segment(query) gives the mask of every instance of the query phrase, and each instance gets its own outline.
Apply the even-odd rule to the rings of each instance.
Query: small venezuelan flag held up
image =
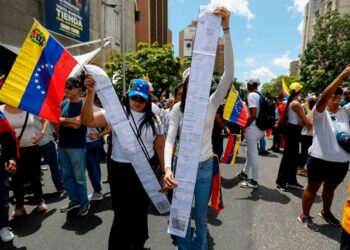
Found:
[[[77,62],[38,22],[34,22],[10,71],[0,91],[0,100],[7,104],[29,112],[33,114],[57,123],[59,119],[61,111],[60,104],[64,96],[65,82]]]
[[[235,123],[241,126],[245,126],[247,121],[247,111],[237,91],[233,85],[230,91],[225,105],[224,108],[223,118],[228,121]]]
[[[307,101],[304,105],[304,110],[305,114],[310,115],[311,113],[310,106],[309,108],[309,104]]]
[[[281,90],[282,94],[281,92],[282,96],[283,96],[287,99],[288,99],[290,95],[290,91],[289,88],[285,82],[283,78],[282,80],[282,85],[281,83],[282,92]]]
[[[240,144],[241,136],[239,135],[234,134],[230,134],[228,139],[225,151],[223,156],[221,162],[222,163],[233,165],[234,165],[236,158],[238,150]]]
[[[219,160],[217,156],[218,155],[214,155],[213,162],[213,168],[212,185],[212,189],[211,204],[214,209],[219,213],[220,211],[224,209],[224,205],[222,197],[221,182],[221,175],[219,165]]]

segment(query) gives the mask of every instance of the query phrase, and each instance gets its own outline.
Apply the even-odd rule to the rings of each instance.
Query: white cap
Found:
[[[183,72],[182,80],[183,84],[187,78],[190,74],[190,67],[188,68]]]
[[[252,84],[257,83],[257,85],[260,85],[260,81],[259,78],[253,78],[253,77],[247,80],[247,82],[248,85],[254,85]]]

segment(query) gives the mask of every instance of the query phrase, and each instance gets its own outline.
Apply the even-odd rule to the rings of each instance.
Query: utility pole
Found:
[[[124,23],[125,17],[124,2],[125,1],[121,0],[121,14],[120,29],[121,35],[120,33],[121,43],[122,62],[122,76],[123,92],[123,96],[126,96],[126,80],[125,73],[126,75],[125,62],[125,27]]]

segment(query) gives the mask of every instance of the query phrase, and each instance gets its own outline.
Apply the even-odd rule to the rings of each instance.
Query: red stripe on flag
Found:
[[[61,108],[60,104],[64,97],[65,85],[67,79],[72,70],[77,63],[75,59],[66,51],[64,50],[60,58],[54,68],[54,72],[51,78],[46,98],[43,103],[42,107],[39,114],[40,117],[47,119],[55,123],[59,122],[59,118],[61,113]]]
[[[234,136],[235,135],[231,134],[230,133],[229,138],[227,142],[227,145],[225,150],[224,157],[223,157],[221,162],[223,163],[230,164],[230,162],[227,162],[230,155],[231,150],[232,152],[233,144]]]

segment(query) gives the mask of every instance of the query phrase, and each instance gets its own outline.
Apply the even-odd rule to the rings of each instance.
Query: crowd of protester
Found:
[[[59,211],[63,213],[76,210],[76,216],[86,216],[89,212],[90,202],[103,200],[100,162],[106,158],[110,188],[114,213],[114,218],[109,239],[109,249],[145,249],[144,244],[149,237],[148,232],[147,213],[150,200],[122,146],[122,142],[117,133],[112,130],[109,119],[96,94],[94,77],[88,74],[83,82],[80,78],[71,77],[66,80],[65,97],[61,105],[61,116],[58,125],[6,104],[0,105],[0,238],[5,242],[13,240],[14,235],[9,225],[9,178],[11,182],[15,202],[12,217],[19,219],[27,214],[25,206],[25,187],[29,182],[36,206],[34,212],[44,213],[49,209],[44,199],[41,181],[41,157],[49,166],[53,184],[58,194],[66,193],[68,198],[66,204]],[[227,95],[233,76],[233,52],[229,26],[229,12],[224,8],[219,8],[214,12],[222,17],[222,27],[224,31],[225,59],[225,71],[217,87],[211,90],[205,122],[194,193],[195,229],[193,233],[189,225],[185,238],[172,236],[178,249],[207,249],[207,210],[211,194],[213,159],[213,153],[220,158],[223,154],[224,137],[233,134],[241,134],[246,143],[246,160],[243,170],[237,175],[242,181],[239,186],[243,188],[259,189],[259,155],[268,155],[270,151],[283,154],[276,179],[276,188],[282,192],[295,188],[305,188],[297,182],[297,175],[307,177],[308,182],[303,194],[300,214],[297,219],[310,230],[318,231],[318,227],[313,222],[310,212],[317,192],[322,184],[323,209],[318,213],[324,220],[335,226],[341,226],[340,222],[331,211],[332,200],[337,187],[344,179],[348,171],[350,156],[343,139],[348,133],[350,139],[350,89],[341,87],[342,81],[350,75],[350,66],[346,67],[342,73],[324,89],[320,97],[313,93],[303,94],[303,84],[295,82],[290,85],[290,95],[288,99],[277,95],[274,99],[275,107],[275,120],[272,128],[273,144],[267,151],[265,136],[271,133],[260,128],[257,120],[262,109],[261,95],[259,91],[260,79],[252,78],[247,81],[248,96],[244,102],[248,118],[245,128],[223,120],[224,99]],[[172,190],[177,187],[176,176],[177,156],[190,76],[190,68],[183,72],[183,81],[177,85],[171,98],[157,100],[152,96],[150,84],[142,79],[132,79],[128,93],[121,101],[128,119],[144,149],[152,167],[156,167],[162,176],[162,192],[167,192],[170,203]],[[343,228],[341,248],[346,249],[350,246],[350,198],[345,204],[342,224]],[[86,171],[94,192],[88,195]]]

